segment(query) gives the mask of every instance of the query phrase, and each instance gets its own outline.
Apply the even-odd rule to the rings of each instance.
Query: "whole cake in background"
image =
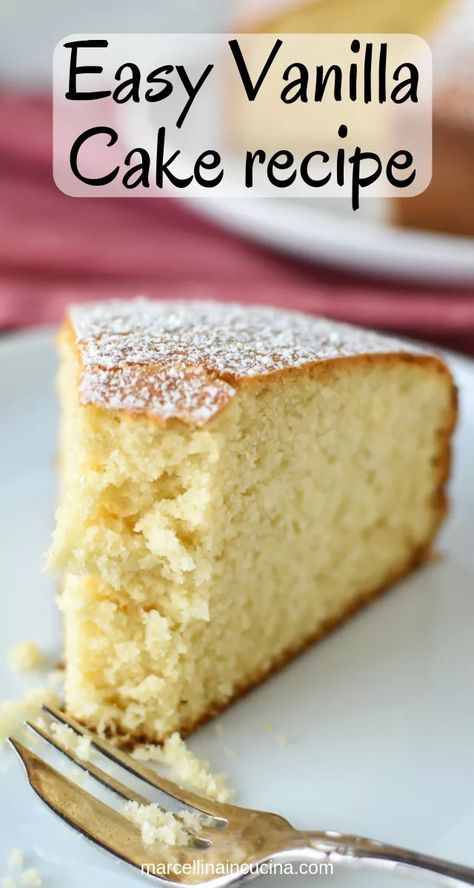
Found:
[[[463,0],[453,6],[441,29],[432,42],[433,56],[433,168],[432,181],[426,190],[415,197],[396,201],[396,220],[399,224],[422,229],[474,236],[474,3],[470,0]]]
[[[377,0],[243,0],[238,7],[234,30],[275,33],[412,33],[422,35],[429,43],[433,52],[433,170],[431,184],[420,195],[392,200],[388,209],[389,221],[396,225],[463,235],[474,235],[474,3],[470,0],[394,0],[388,3]],[[238,132],[244,142],[248,135],[244,105],[238,105]],[[301,144],[313,144],[314,133],[307,130],[307,117],[303,116],[302,131],[297,135]],[[275,132],[284,131],[284,117],[280,123],[274,119]],[[263,127],[257,136],[262,137]],[[357,123],[357,115],[351,125]]]
[[[382,123],[376,114],[363,116],[357,106],[350,103],[325,102],[309,114],[307,102],[294,102],[290,110],[279,99],[283,66],[294,63],[293,52],[312,73],[316,66],[310,47],[292,40],[287,53],[283,51],[284,62],[271,67],[266,76],[266,91],[258,103],[257,114],[253,104],[246,100],[241,90],[231,91],[228,101],[233,112],[224,118],[232,142],[238,150],[263,148],[269,152],[288,147],[297,157],[322,146],[332,154],[340,145],[338,129],[342,122],[348,127],[351,145],[381,145],[385,137]],[[352,34],[367,35],[373,33],[424,34],[439,25],[449,0],[323,0],[243,0],[237,7],[231,26],[233,30],[251,34]],[[270,52],[273,40],[264,48],[250,39],[244,45],[245,57],[251,71],[260,71],[266,54]],[[361,59],[351,52],[349,39],[344,65],[346,69],[357,59],[361,66]]]
[[[233,30],[270,33],[360,33],[409,33],[422,34],[431,31],[438,23],[444,11],[454,0],[319,0],[241,0],[236,7]]]
[[[448,369],[438,357],[377,334],[298,313],[209,302],[154,302],[140,299],[72,307],[60,332],[61,496],[49,565],[61,576],[60,604],[65,624],[66,703],[69,712],[86,725],[131,740],[159,741],[174,731],[188,732],[425,559],[446,510],[445,488],[450,462],[450,439],[456,416],[455,388]]]

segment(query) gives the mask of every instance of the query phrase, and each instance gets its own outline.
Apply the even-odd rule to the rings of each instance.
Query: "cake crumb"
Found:
[[[212,728],[215,735],[217,736],[221,736],[225,733],[225,729],[223,725],[218,722],[218,723],[213,724]]]
[[[59,701],[57,694],[51,688],[43,687],[29,689],[22,698],[4,701],[0,702],[0,744],[6,740],[25,719],[35,717],[42,704],[48,704],[54,706],[58,705]]]
[[[13,848],[10,852],[8,857],[7,864],[8,868],[22,867],[24,860],[24,855],[20,848]]]
[[[85,781],[86,774],[82,771],[77,768],[72,768],[65,771],[65,776],[73,783],[78,786],[82,787]]]
[[[70,751],[76,754],[80,759],[85,761],[89,760],[91,753],[91,737],[78,735],[67,725],[53,721],[49,726],[49,729],[54,738],[63,746]]]
[[[223,749],[224,755],[229,758],[231,758],[235,756],[235,751],[231,748],[227,746],[224,746]]]
[[[288,745],[288,738],[286,735],[282,734],[277,734],[276,739],[278,743],[281,747],[284,747]]]
[[[208,761],[199,759],[186,745],[179,734],[175,732],[166,740],[162,746],[150,744],[139,745],[133,750],[132,755],[135,759],[142,761],[152,761],[169,766],[173,779],[193,790],[219,802],[227,802],[233,797],[233,791],[226,784],[222,774],[212,774]]]
[[[271,723],[267,722],[266,721],[263,725],[263,730],[267,733],[269,733],[273,731],[273,726]]]
[[[26,673],[40,670],[44,665],[45,661],[45,657],[43,653],[35,642],[31,640],[25,640],[14,645],[11,648],[8,655],[10,666],[14,671]]]
[[[55,688],[62,685],[64,681],[64,675],[65,673],[63,668],[57,668],[49,673],[46,678],[47,686]]]
[[[14,879],[9,876],[4,876],[0,878],[0,884],[1,888],[17,888],[17,884]]]
[[[189,829],[199,830],[200,822],[199,815],[185,810],[176,815],[170,811],[166,811],[156,804],[142,805],[134,801],[129,801],[120,811],[130,822],[139,827],[143,844],[149,846],[159,842],[169,845],[184,846],[191,844],[192,838]]]
[[[29,888],[38,888],[42,885],[42,881],[39,873],[37,869],[33,868],[28,868],[21,874],[20,881],[21,886],[29,886]]]

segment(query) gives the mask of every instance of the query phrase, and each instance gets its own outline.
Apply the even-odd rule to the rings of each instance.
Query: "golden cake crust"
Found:
[[[144,414],[164,425],[174,420],[198,427],[206,424],[226,406],[241,386],[291,373],[306,373],[337,361],[406,360],[432,364],[434,370],[450,374],[442,361],[422,349],[393,338],[323,318],[275,308],[247,306],[231,303],[206,302],[156,301],[139,298],[132,300],[87,304],[71,308],[62,332],[77,348],[81,370],[79,389],[81,403],[112,410]]]

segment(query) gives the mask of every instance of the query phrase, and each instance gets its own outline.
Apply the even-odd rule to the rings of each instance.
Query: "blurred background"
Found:
[[[57,322],[68,302],[143,294],[160,298],[217,298],[289,306],[419,338],[474,355],[474,3],[436,0],[231,0],[84,0],[78,5],[59,0],[0,0],[0,332]],[[368,207],[356,217],[330,201],[244,201],[207,201],[69,198],[57,190],[51,174],[51,56],[57,40],[73,32],[149,32],[242,31],[404,31],[422,34],[433,45],[435,82],[433,182],[421,197],[389,202],[389,207]]]

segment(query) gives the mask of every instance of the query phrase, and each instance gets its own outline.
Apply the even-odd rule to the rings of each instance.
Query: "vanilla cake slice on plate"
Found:
[[[456,411],[455,389],[449,371],[440,358],[393,339],[323,319],[282,310],[205,302],[156,302],[138,299],[72,307],[60,332],[61,494],[49,564],[61,577],[60,603],[65,623],[66,700],[68,711],[83,723],[123,739],[159,741],[174,731],[187,732],[249,688],[424,559],[446,510],[445,490]]]

